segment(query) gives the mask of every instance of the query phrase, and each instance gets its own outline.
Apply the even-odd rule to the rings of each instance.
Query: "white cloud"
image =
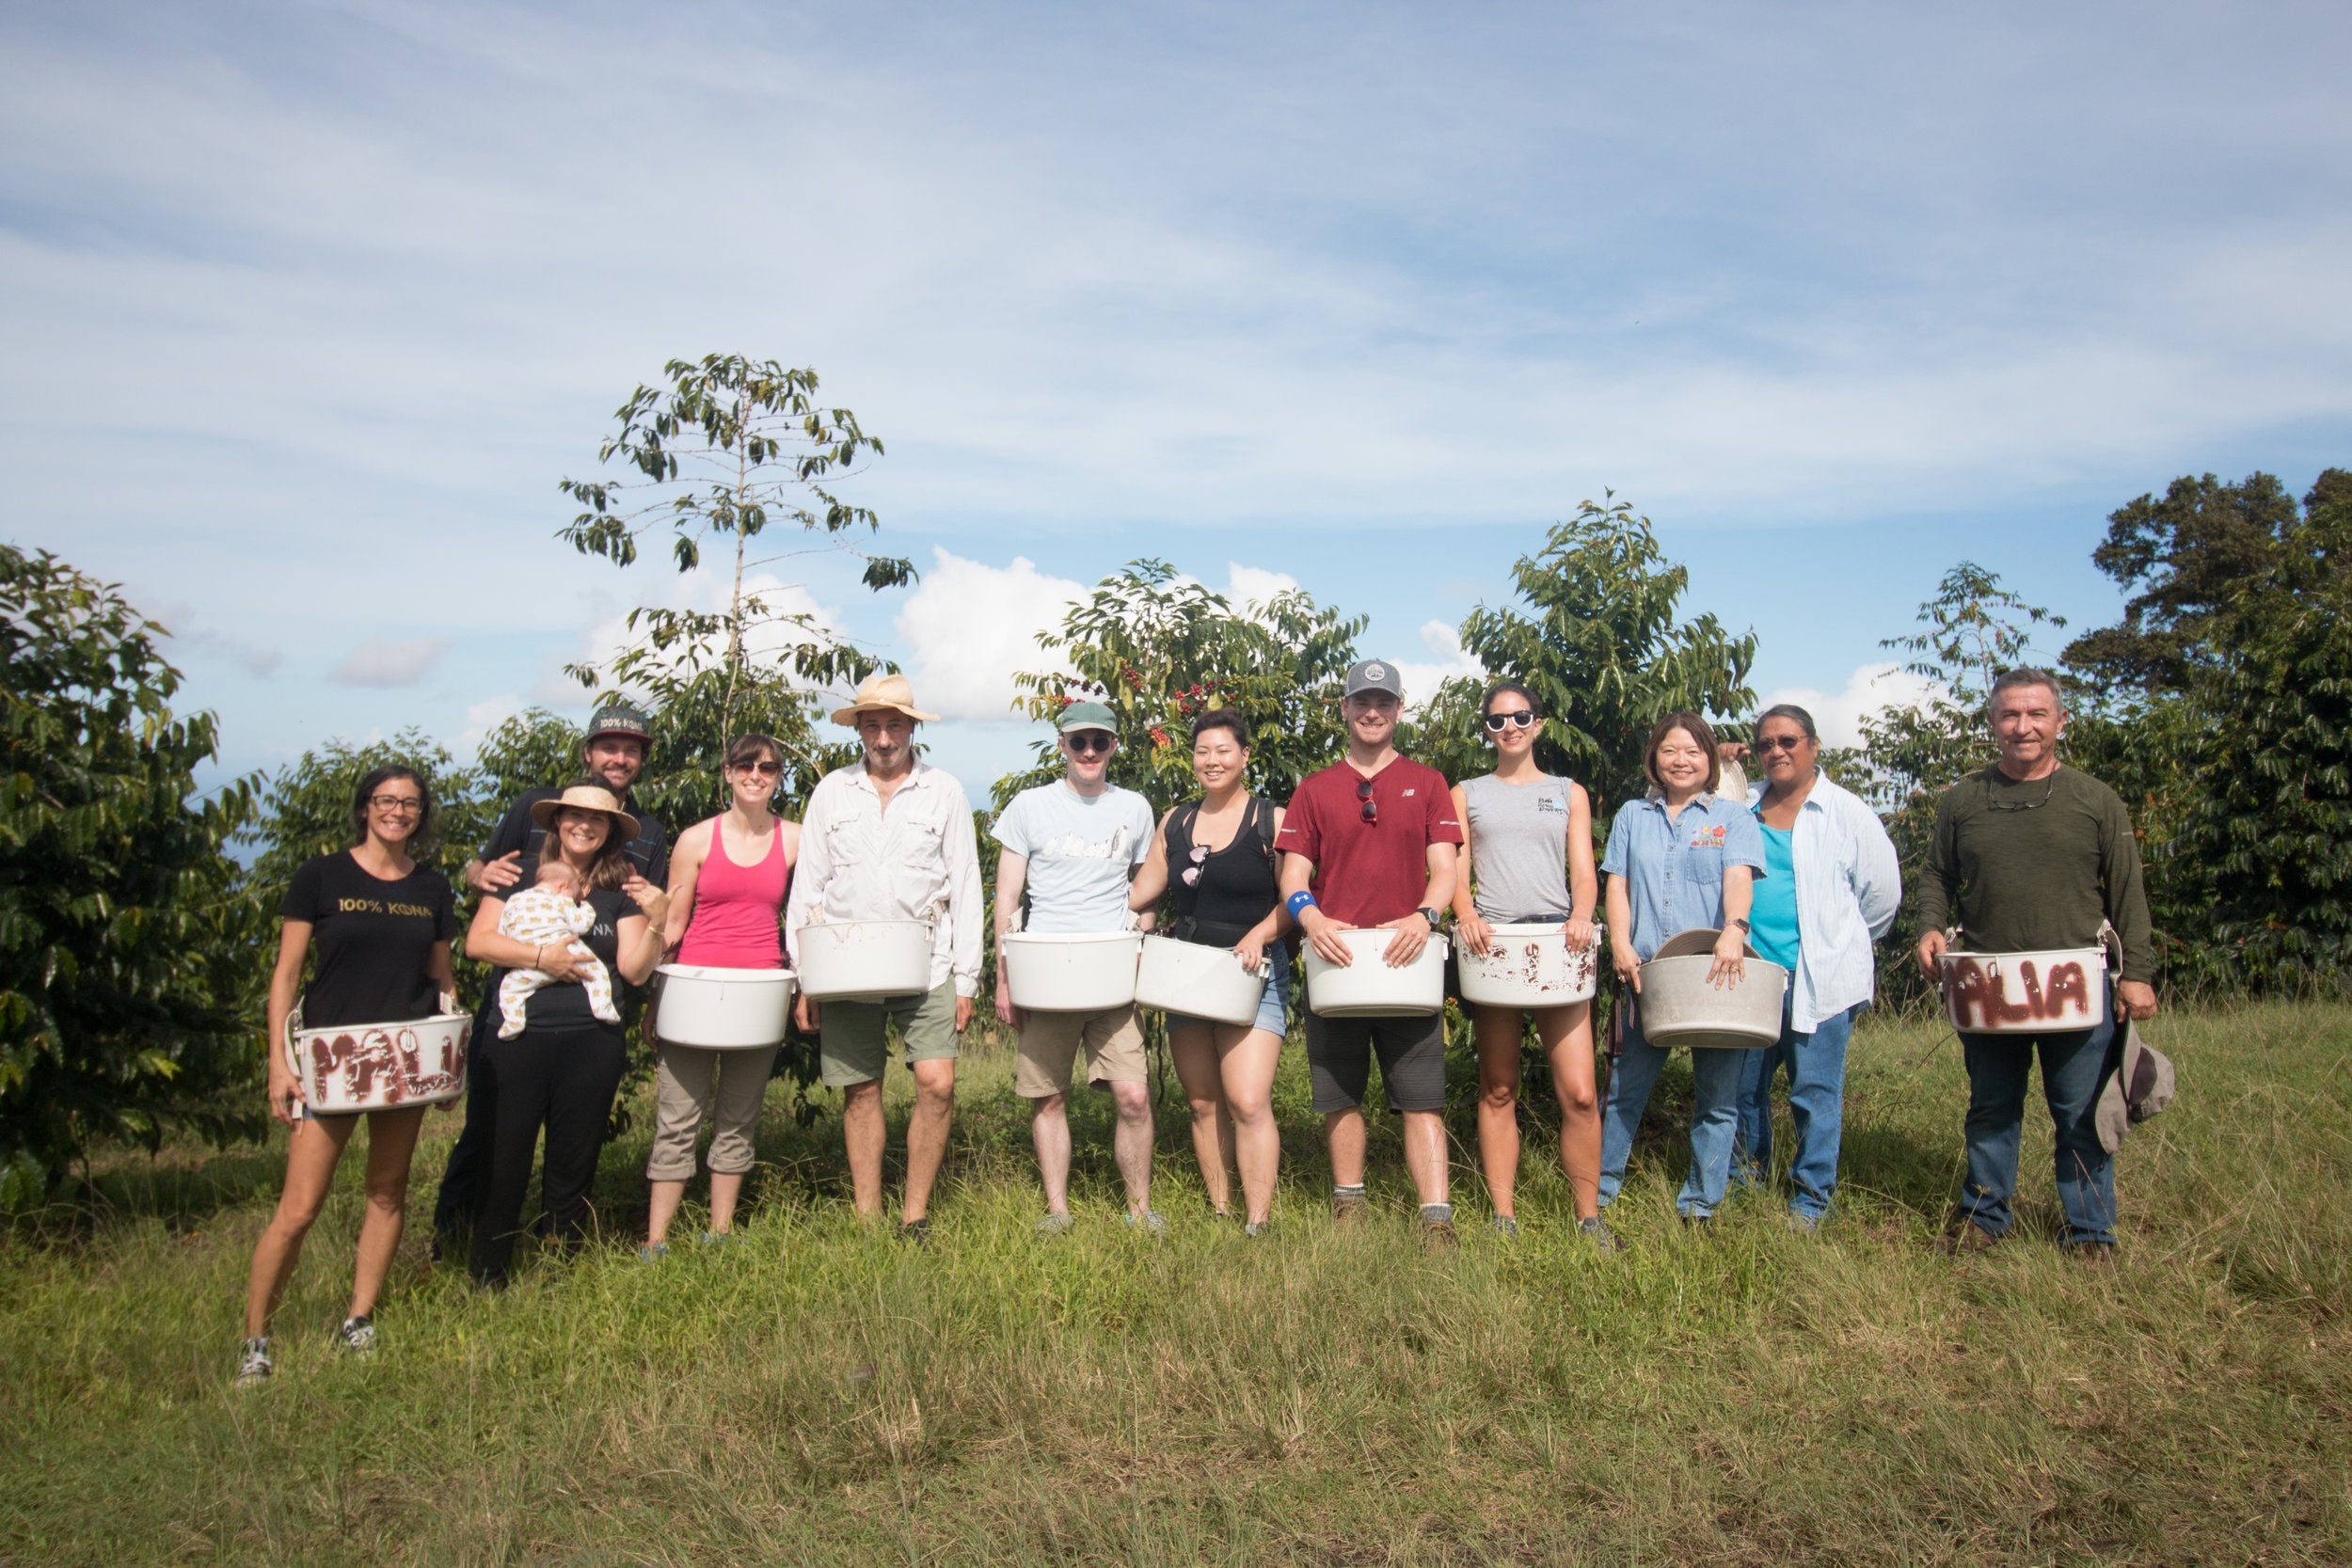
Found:
[[[1016,557],[1007,568],[993,567],[934,546],[933,562],[893,622],[918,705],[946,718],[1003,720],[1016,696],[1011,674],[1049,667],[1052,657],[1035,641],[1038,633],[1057,625],[1069,606],[1086,596],[1085,584],[1042,573],[1026,557]]]
[[[819,602],[806,585],[786,582],[767,572],[747,572],[744,583],[746,597],[758,599],[764,618],[745,637],[747,650],[755,664],[788,667],[791,653],[809,634],[782,617],[805,616],[811,629],[847,640],[846,630],[835,610]],[[590,619],[572,653],[544,668],[532,699],[550,707],[566,708],[585,705],[591,693],[563,670],[562,665],[583,662],[600,668],[645,637],[644,623],[633,628],[628,625],[629,609],[600,590],[590,595]],[[724,609],[730,591],[729,578],[707,564],[665,578],[660,609],[716,612]],[[702,639],[701,650],[707,660],[723,652],[723,637]],[[674,657],[684,657],[683,645],[672,650]]]
[[[177,644],[193,652],[223,659],[259,679],[273,676],[284,662],[283,651],[218,629],[201,619],[195,606],[178,599],[156,599],[133,590],[129,598],[144,616],[163,628]]]
[[[1229,562],[1229,579],[1223,594],[1237,611],[1252,605],[1263,606],[1282,594],[1299,589],[1299,581],[1289,574],[1249,566],[1239,562]]]
[[[453,644],[446,636],[397,640],[379,637],[367,640],[351,650],[330,672],[329,679],[340,685],[373,688],[400,688],[419,684],[438,665]]]
[[[1941,689],[1937,683],[1902,670],[1897,662],[1863,664],[1852,672],[1842,691],[1833,694],[1808,688],[1783,688],[1768,693],[1758,710],[1783,702],[1803,707],[1812,714],[1824,746],[1851,747],[1861,745],[1861,721],[1885,708],[1906,705]]]
[[[1404,681],[1407,705],[1418,705],[1430,699],[1445,680],[1461,674],[1483,680],[1486,673],[1484,664],[1461,646],[1456,629],[1443,621],[1433,619],[1423,624],[1419,634],[1423,647],[1433,657],[1428,661],[1395,660]]]
[[[524,705],[516,695],[507,693],[469,705],[466,715],[466,727],[453,749],[458,756],[472,755],[491,732],[506,720],[522,712]]]

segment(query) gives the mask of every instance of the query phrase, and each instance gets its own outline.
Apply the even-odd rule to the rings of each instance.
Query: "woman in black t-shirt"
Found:
[[[468,952],[501,969],[535,968],[552,978],[530,998],[521,1033],[477,1043],[474,1071],[486,1074],[495,1110],[486,1188],[470,1243],[469,1271],[485,1286],[502,1287],[509,1275],[520,1214],[542,1130],[547,1137],[542,1194],[552,1234],[563,1246],[576,1243],[586,1232],[589,1193],[627,1056],[623,1027],[596,1019],[574,961],[563,943],[534,944],[499,933],[503,896],[485,895],[469,927]],[[624,852],[639,825],[602,784],[585,780],[532,807],[532,817],[548,831],[542,861],[558,855],[579,874],[596,919],[582,940],[608,971],[632,986],[647,981],[660,957],[667,895],[635,873]]]
[[[1130,908],[1150,911],[1167,894],[1174,916],[1168,934],[1184,941],[1231,948],[1248,968],[1269,975],[1255,1021],[1238,1026],[1172,1014],[1168,1017],[1170,1055],[1191,1104],[1193,1145],[1214,1212],[1230,1214],[1232,1169],[1239,1169],[1248,1234],[1259,1235],[1269,1221],[1279,1165],[1279,1137],[1271,1108],[1271,1090],[1286,1032],[1291,953],[1277,940],[1289,926],[1277,881],[1273,846],[1283,812],[1246,789],[1247,731],[1241,716],[1230,708],[1201,714],[1193,728],[1193,766],[1204,798],[1174,807],[1163,819],[1131,888]]]
[[[440,873],[418,865],[408,852],[432,815],[429,791],[416,771],[395,765],[374,768],[360,782],[353,806],[353,847],[309,861],[297,870],[281,903],[281,943],[270,991],[266,1050],[270,1113],[292,1127],[285,1183],[278,1209],[257,1245],[249,1276],[240,1384],[257,1383],[272,1374],[268,1324],[361,1114],[315,1116],[305,1106],[282,1045],[305,963],[315,942],[316,969],[301,998],[305,1027],[402,1022],[431,1016],[453,991],[449,946],[457,930],[452,889]],[[407,1177],[425,1106],[408,1105],[368,1112],[367,1209],[358,1244],[353,1294],[339,1337],[347,1349],[365,1354],[375,1345],[372,1314],[403,1229]]]

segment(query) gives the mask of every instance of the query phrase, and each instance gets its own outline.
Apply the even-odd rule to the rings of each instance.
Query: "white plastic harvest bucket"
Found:
[[[796,978],[793,971],[782,969],[751,970],[665,963],[658,970],[664,979],[656,1013],[656,1032],[661,1041],[713,1050],[757,1049],[776,1045],[784,1039]]]
[[[1144,937],[1134,998],[1139,1005],[1220,1023],[1243,1025],[1254,1022],[1274,961],[1279,961],[1279,947],[1270,943],[1258,971],[1246,970],[1230,947],[1191,942],[1160,936]]]
[[[1596,994],[1603,927],[1596,922],[1593,946],[1579,952],[1566,944],[1564,923],[1499,925],[1492,927],[1488,952],[1483,958],[1464,946],[1458,950],[1456,963],[1461,997],[1465,1002],[1496,1006],[1549,1007],[1591,999]]]
[[[1789,973],[1746,950],[1741,980],[1719,990],[1709,978],[1719,929],[1698,928],[1671,937],[1640,971],[1641,990],[1636,1003],[1642,1035],[1648,1043],[1662,1048],[1761,1049],[1777,1043],[1784,1003]]]
[[[1006,979],[1014,1006],[1041,1012],[1094,1012],[1126,1006],[1136,1001],[1138,962],[1144,939],[1141,933],[1008,933],[1003,939]]]
[[[1387,928],[1347,928],[1336,933],[1351,951],[1353,962],[1344,968],[1329,964],[1311,944],[1306,948],[1306,971],[1310,1008],[1323,1017],[1374,1017],[1420,1016],[1437,1013],[1442,1008],[1446,940],[1433,934],[1412,964],[1391,968],[1382,956],[1396,933]]]
[[[471,1015],[445,1013],[409,1021],[303,1028],[298,1009],[290,1020],[284,1047],[301,1101],[314,1113],[338,1114],[445,1102],[465,1092]]]
[[[2033,1034],[2051,1031],[2092,1029],[2106,1021],[2107,1012],[2106,953],[2103,947],[2009,953],[1945,952],[1939,961],[1941,987],[1948,1019],[1957,1031],[1973,1034]]]
[[[813,1000],[873,1000],[924,993],[930,990],[931,929],[928,922],[908,920],[815,922],[799,928],[794,943],[799,990]]]

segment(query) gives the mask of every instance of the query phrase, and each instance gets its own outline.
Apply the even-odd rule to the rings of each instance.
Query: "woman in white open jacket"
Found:
[[[1764,782],[1751,786],[1748,799],[1765,841],[1766,875],[1757,881],[1751,911],[1751,943],[1761,957],[1792,971],[1778,1043],[1749,1053],[1740,1091],[1735,1173],[1753,1180],[1766,1177],[1771,1165],[1770,1088],[1784,1065],[1790,1075],[1789,1103],[1796,1145],[1789,1161],[1791,1226],[1810,1231],[1826,1213],[1836,1184],[1846,1053],[1854,1020],[1874,995],[1873,942],[1890,927],[1901,902],[1898,854],[1872,808],[1820,771],[1816,724],[1804,708],[1780,704],[1759,718],[1755,747]]]

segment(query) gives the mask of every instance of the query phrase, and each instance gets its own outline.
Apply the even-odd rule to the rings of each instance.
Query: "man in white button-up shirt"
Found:
[[[881,1092],[892,1024],[899,1032],[917,1098],[909,1125],[902,1232],[919,1243],[928,1239],[928,1200],[948,1142],[959,1037],[970,1020],[980,975],[984,912],[974,822],[965,791],[953,777],[916,759],[914,742],[916,724],[937,717],[916,709],[905,676],[871,676],[833,721],[857,729],[864,758],[823,778],[810,796],[785,918],[787,945],[797,964],[801,933],[812,921],[927,920],[933,926],[930,990],[871,1002],[800,1000],[800,1025],[819,1031],[822,1081],[844,1090],[843,1126],[856,1210],[862,1216],[880,1213],[885,1131]]]

